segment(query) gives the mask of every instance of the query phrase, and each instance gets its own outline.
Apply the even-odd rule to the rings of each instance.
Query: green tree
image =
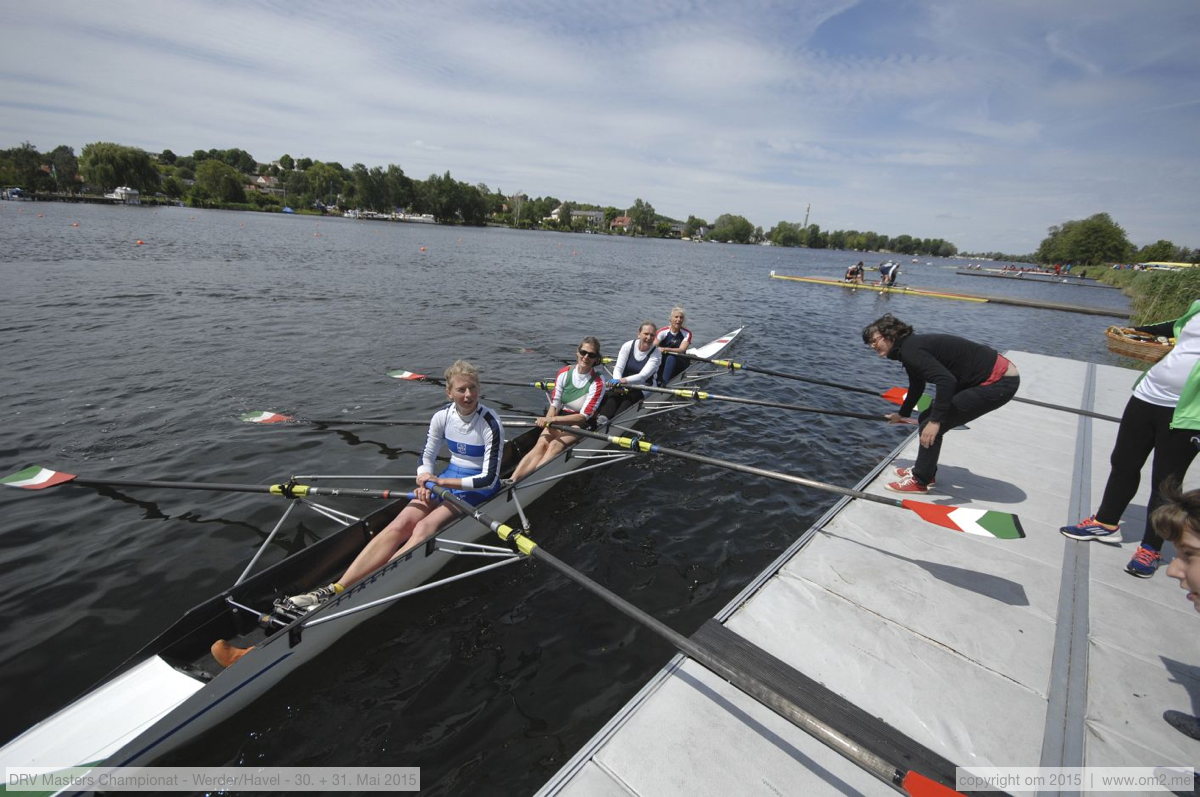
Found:
[[[295,168],[302,171],[306,171],[313,166],[313,161],[311,158],[303,157],[296,161],[295,162]]]
[[[243,177],[238,170],[218,159],[208,159],[199,164],[196,170],[195,184],[192,189],[193,199],[199,204],[234,203],[244,203],[246,200]]]
[[[74,193],[78,190],[78,161],[72,148],[65,145],[59,145],[48,156],[51,167],[51,176],[55,184],[56,191]]]
[[[558,223],[560,229],[569,230],[572,228],[572,203],[568,202],[564,202],[560,207]]]
[[[1160,240],[1155,243],[1144,247],[1138,251],[1134,259],[1139,263],[1150,262],[1186,262],[1180,249],[1169,240]]]
[[[158,161],[163,164],[168,165],[173,165],[177,162],[177,157],[175,153],[169,149],[165,149],[158,155]]]
[[[654,226],[656,213],[652,205],[637,197],[632,208],[629,209],[629,216],[635,231],[644,234]]]
[[[708,227],[708,222],[693,215],[689,215],[686,221],[683,234],[688,237],[695,237],[698,231],[702,228]]]
[[[749,243],[754,233],[754,226],[742,216],[730,214],[722,214],[715,221],[710,236],[715,240],[742,243]]]
[[[790,223],[785,221],[780,221],[767,232],[767,238],[774,246],[791,247],[801,246],[804,241],[804,236],[799,224]]]
[[[296,165],[294,160],[290,155],[286,153],[280,157],[278,161],[280,168],[286,171],[290,171],[294,169]]]
[[[1080,265],[1127,262],[1132,258],[1133,248],[1127,239],[1125,231],[1111,219],[1107,213],[1098,213],[1086,219],[1069,221],[1049,229],[1049,234],[1040,245],[1035,256],[1037,261],[1044,264],[1059,263],[1070,263]]]
[[[128,186],[144,192],[157,191],[161,179],[150,155],[143,150],[107,142],[94,142],[84,146],[79,159],[79,169],[86,182],[110,190],[118,186]]]

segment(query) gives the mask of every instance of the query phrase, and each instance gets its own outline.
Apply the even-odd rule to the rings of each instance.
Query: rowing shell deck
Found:
[[[772,270],[768,275],[773,279],[777,279],[856,290],[862,289],[885,293],[956,300],[979,303],[992,303],[1121,318],[1130,318],[1130,312],[1112,309],[1088,307],[1005,296],[980,295],[941,291],[935,289],[906,286],[883,286],[866,283],[855,284],[843,280],[824,277],[781,275]]]
[[[1200,760],[1200,744],[1173,729],[1160,716],[1168,708],[1200,714],[1200,658],[1195,611],[1163,568],[1151,579],[1137,579],[1123,572],[1144,526],[1148,474],[1125,517],[1120,546],[1068,540],[1057,529],[1092,512],[1102,494],[1117,423],[1015,402],[946,437],[936,492],[921,500],[1017,512],[1029,537],[1006,542],[959,534],[924,523],[915,514],[849,498],[839,502],[719,615],[692,636],[706,644],[744,647],[744,665],[792,692],[793,700],[906,759],[911,769],[946,769],[953,783],[954,766],[1191,766]],[[889,787],[690,660],[677,655],[540,792],[570,795],[895,794]],[[1120,416],[1137,371],[1010,351],[1022,374],[1021,397]],[[917,444],[914,434],[861,482],[867,491],[883,493],[894,466],[912,464]]]

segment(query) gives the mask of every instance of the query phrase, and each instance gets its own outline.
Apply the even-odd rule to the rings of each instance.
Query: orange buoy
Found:
[[[427,251],[427,247],[425,246],[420,246],[418,251],[425,252]]]
[[[137,242],[134,244],[139,246],[144,245],[144,241],[139,239],[139,240],[135,241]]]
[[[78,227],[80,226],[78,222],[72,222],[70,226],[73,227]]]

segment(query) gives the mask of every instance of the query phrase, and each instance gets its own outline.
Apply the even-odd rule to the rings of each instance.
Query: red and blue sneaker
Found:
[[[1060,527],[1060,532],[1065,536],[1078,540],[1089,540],[1096,539],[1106,542],[1119,544],[1121,540],[1119,533],[1119,524],[1111,526],[1099,522],[1095,516],[1090,516],[1073,525]]]
[[[1126,572],[1141,578],[1148,578],[1154,575],[1161,560],[1161,552],[1140,544],[1126,568]]]

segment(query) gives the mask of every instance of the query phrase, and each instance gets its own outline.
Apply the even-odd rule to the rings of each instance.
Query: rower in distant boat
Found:
[[[656,338],[656,342],[662,354],[662,361],[659,369],[658,384],[665,386],[675,376],[682,373],[691,362],[685,357],[679,356],[692,345],[692,333],[682,325],[686,321],[685,310],[677,305],[671,310],[669,325],[658,330]]]
[[[880,278],[880,286],[889,287],[893,286],[900,272],[899,264],[893,261],[887,261],[879,266]]]
[[[446,393],[451,402],[432,417],[416,481],[415,497],[382,531],[371,540],[337,581],[313,591],[287,598],[285,608],[309,611],[387,563],[403,555],[436,534],[438,530],[461,514],[456,508],[433,495],[425,485],[429,482],[453,490],[472,505],[478,505],[497,492],[504,436],[502,423],[493,410],[479,403],[480,385],[478,369],[469,362],[458,360],[445,371]],[[450,452],[450,465],[440,474],[434,477],[436,458],[444,443]]]
[[[551,460],[578,439],[576,435],[551,427],[551,423],[581,426],[591,423],[601,404],[605,393],[605,383],[595,368],[601,359],[600,341],[591,335],[583,339],[577,350],[577,364],[563,367],[557,374],[546,416],[534,420],[535,425],[542,426],[544,430],[531,450],[521,460],[512,474],[511,481],[516,482]]]
[[[864,283],[864,262],[860,260],[857,264],[850,266],[847,270],[844,277],[844,281],[859,284]]]
[[[645,395],[635,387],[639,385],[652,385],[661,363],[661,353],[655,343],[657,328],[655,322],[646,320],[639,326],[636,338],[628,341],[622,345],[612,372],[614,378],[607,383],[608,390],[598,414],[611,419],[627,407],[640,402]],[[618,391],[612,389],[622,387],[627,389]]]

